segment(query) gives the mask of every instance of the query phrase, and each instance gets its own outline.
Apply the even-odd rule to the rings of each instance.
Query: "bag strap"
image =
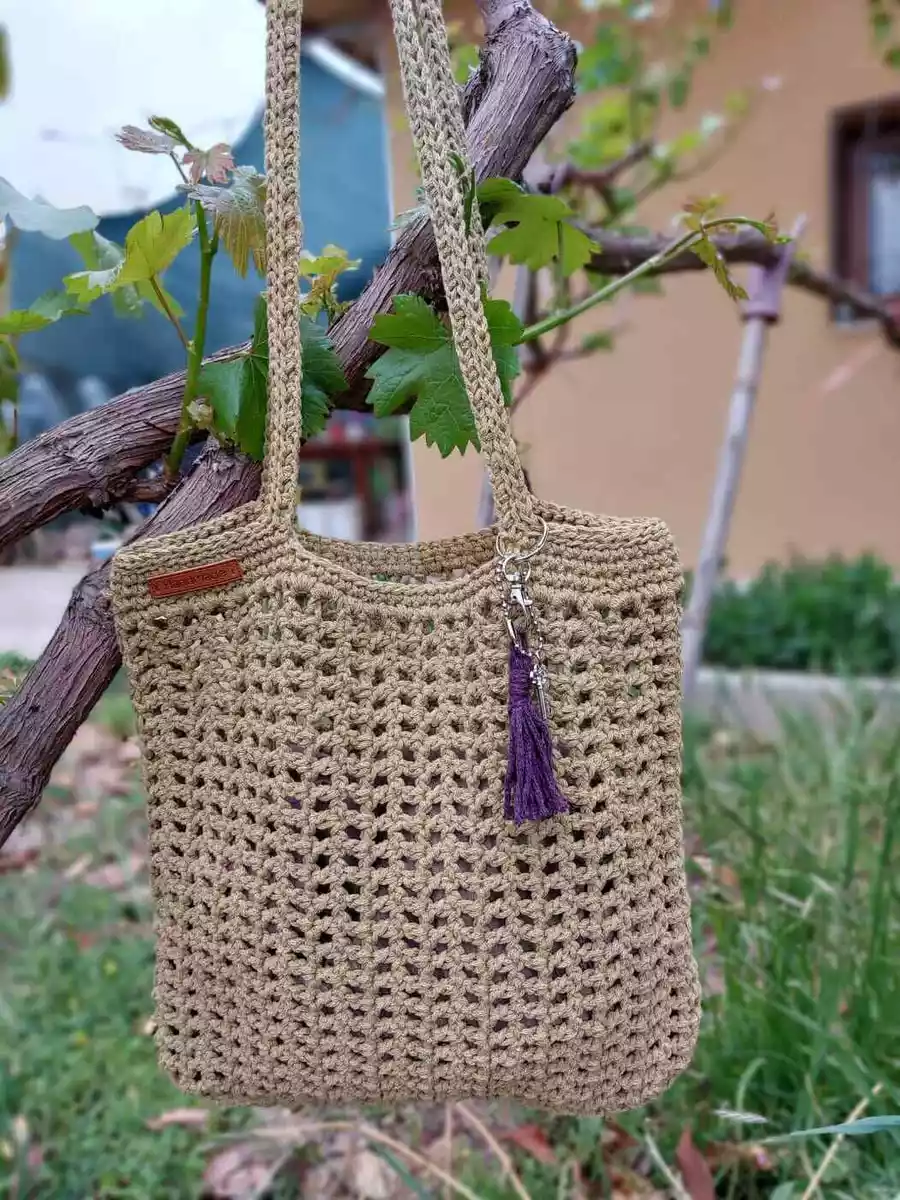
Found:
[[[462,374],[494,492],[499,527],[509,540],[532,535],[535,522],[532,502],[512,434],[494,359],[482,299],[482,288],[487,276],[482,229],[475,204],[467,227],[464,197],[466,144],[457,86],[453,77],[440,0],[390,0],[407,107],[428,201],[441,266],[452,331]],[[299,211],[299,67],[302,0],[267,0],[266,165],[268,182],[266,211],[268,272],[269,388],[266,447],[261,499],[268,514],[277,521],[294,522],[297,459],[301,438],[300,401],[302,368],[299,324],[297,263],[301,245]]]

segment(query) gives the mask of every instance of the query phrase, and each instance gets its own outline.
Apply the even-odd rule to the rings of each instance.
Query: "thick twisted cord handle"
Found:
[[[533,532],[533,508],[511,431],[493,356],[482,301],[482,285],[486,278],[483,237],[476,206],[467,232],[462,180],[454,157],[466,162],[465,135],[457,88],[453,77],[440,0],[390,0],[408,112],[430,208],[457,354],[493,487],[500,526],[508,536]],[[267,217],[269,270],[269,409],[262,499],[268,511],[278,519],[293,520],[297,453],[299,449],[301,368],[296,263],[300,248],[298,193],[299,28],[302,0],[268,0],[268,47],[266,131],[268,188]]]
[[[467,163],[465,135],[457,87],[453,76],[440,0],[390,0],[407,108],[419,159],[437,245],[455,345],[491,481],[500,527],[511,535],[533,533],[534,520],[531,495],[527,487],[510,426],[490,342],[490,336],[482,301],[482,284],[487,277],[483,239],[477,207],[473,208],[470,231],[466,230],[463,184],[454,156]]]
[[[299,318],[298,263],[302,243],[299,210],[299,73],[302,0],[266,0],[267,32],[265,143],[267,185],[266,216],[269,369],[266,444],[261,494],[262,505],[274,517],[292,524],[294,519],[298,454],[301,438],[301,400],[302,366]]]
[[[453,72],[446,29],[441,8],[442,0],[424,0],[420,7],[420,22],[425,50],[426,68],[429,72],[435,102],[439,110],[436,129],[445,135],[448,148],[468,165],[468,150],[459,91]],[[487,285],[489,278],[484,237],[479,208],[475,204],[470,215],[468,239],[472,255],[479,269],[480,281]]]

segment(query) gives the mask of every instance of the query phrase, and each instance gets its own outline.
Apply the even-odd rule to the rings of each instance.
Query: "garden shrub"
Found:
[[[870,554],[850,561],[835,557],[822,561],[796,559],[786,565],[769,564],[750,584],[722,583],[712,605],[704,650],[705,663],[733,669],[755,668],[865,676],[890,676],[900,673],[900,587],[890,567]]]

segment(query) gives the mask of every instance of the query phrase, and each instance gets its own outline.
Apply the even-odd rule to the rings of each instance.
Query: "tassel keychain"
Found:
[[[504,587],[503,610],[510,640],[508,705],[509,721],[508,758],[504,792],[504,816],[518,824],[531,820],[538,821],[569,811],[568,802],[559,789],[554,771],[552,739],[549,726],[550,710],[547,672],[542,660],[542,641],[535,621],[532,598],[527,589],[531,569],[528,562],[545,544],[547,533],[546,523],[537,547],[525,553],[504,553],[498,537],[498,575]]]

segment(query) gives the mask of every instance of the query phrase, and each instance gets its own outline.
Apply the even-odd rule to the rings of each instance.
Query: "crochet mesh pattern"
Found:
[[[480,238],[463,231],[458,183],[435,203],[441,147],[420,150],[445,274],[463,278],[462,293],[448,300],[459,352],[480,376],[481,396],[471,392],[505,537],[546,520],[549,548],[534,560],[531,587],[546,639],[558,773],[571,813],[517,828],[503,819],[509,649],[494,570],[494,532],[411,546],[356,545],[315,538],[293,528],[300,353],[296,327],[296,94],[299,41],[297,0],[269,0],[268,113],[271,369],[266,471],[260,500],[189,532],[136,542],[116,555],[112,600],[142,737],[157,929],[156,999],[160,1061],[184,1090],[232,1101],[291,1104],[507,1097],[561,1111],[611,1112],[645,1103],[688,1064],[696,1036],[699,998],[681,843],[679,565],[671,537],[661,522],[589,516],[534,500],[522,486],[505,413],[481,357],[479,316],[465,306],[480,277]],[[448,132],[445,51],[438,0],[392,0],[405,72],[424,80],[420,102]],[[205,590],[153,598],[147,585],[158,575],[230,560],[240,563],[240,579]]]

